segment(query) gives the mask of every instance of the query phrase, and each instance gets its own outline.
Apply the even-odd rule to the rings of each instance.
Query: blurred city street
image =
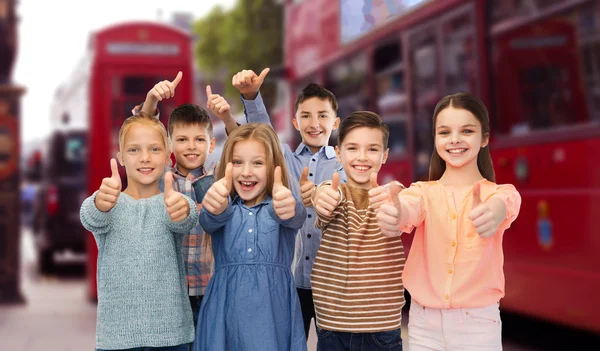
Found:
[[[21,244],[21,285],[26,304],[14,306],[0,306],[0,350],[7,350],[39,351],[43,350],[60,351],[89,350],[94,349],[96,305],[88,301],[86,297],[85,282],[81,266],[71,263],[64,264],[59,277],[41,277],[38,272],[36,259],[31,231],[22,229]]]

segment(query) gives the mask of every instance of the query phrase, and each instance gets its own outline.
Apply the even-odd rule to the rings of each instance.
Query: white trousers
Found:
[[[482,308],[470,308],[440,309],[423,307],[412,299],[409,315],[408,334],[408,351],[502,351],[501,332],[502,324],[500,318],[499,305],[498,303]]]

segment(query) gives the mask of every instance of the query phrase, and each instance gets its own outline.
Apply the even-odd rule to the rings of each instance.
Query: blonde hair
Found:
[[[148,115],[140,111],[139,115],[132,116],[127,118],[123,123],[120,129],[119,134],[119,147],[121,151],[124,147],[125,135],[130,130],[133,125],[143,125],[151,127],[157,130],[162,135],[165,148],[168,152],[169,148],[168,139],[166,129],[164,125],[161,121],[154,117]]]
[[[228,136],[223,149],[215,178],[218,180],[224,177],[226,165],[233,160],[233,150],[236,143],[240,141],[253,140],[261,143],[264,147],[266,152],[267,180],[266,189],[268,195],[272,196],[272,191],[274,180],[274,171],[276,166],[281,166],[282,182],[285,187],[289,188],[288,173],[284,157],[278,137],[272,127],[267,124],[255,123],[249,123],[238,127]],[[231,196],[236,196],[235,187],[232,187]]]

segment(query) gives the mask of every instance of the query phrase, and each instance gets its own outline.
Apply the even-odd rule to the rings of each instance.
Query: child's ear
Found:
[[[482,139],[481,148],[486,148],[484,147],[488,146],[489,142],[489,133],[487,133],[483,135]]]
[[[389,153],[389,148],[387,148],[383,154],[382,163],[383,164],[385,164],[387,160]]]
[[[340,150],[338,146],[335,146],[335,151],[337,159],[338,162],[342,162],[341,157],[341,155]]]
[[[300,131],[296,117],[293,117],[292,122],[292,123],[296,130]]]
[[[337,117],[336,117],[332,130],[337,130],[339,126],[341,120],[339,116]]]
[[[213,137],[210,142],[208,154],[212,153],[215,147],[216,143],[216,139]]]
[[[124,163],[122,159],[122,155],[121,152],[118,152],[117,154],[117,158],[120,165],[124,167]]]

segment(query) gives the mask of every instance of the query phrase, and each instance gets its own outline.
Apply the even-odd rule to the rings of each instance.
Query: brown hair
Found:
[[[373,112],[367,111],[357,111],[352,113],[341,122],[338,133],[338,137],[337,144],[341,147],[343,141],[349,132],[357,128],[364,127],[378,129],[383,133],[383,145],[384,149],[387,149],[389,136],[389,128],[387,124],[385,124],[379,115]]]
[[[490,132],[490,127],[488,111],[486,107],[479,98],[471,94],[464,92],[460,92],[455,94],[444,96],[438,103],[435,108],[433,116],[433,135],[435,140],[436,135],[435,131],[437,118],[440,112],[449,107],[466,110],[473,114],[481,124],[482,128],[482,135],[489,138]],[[495,182],[495,174],[488,143],[486,146],[481,148],[477,157],[477,162],[478,168],[483,177],[492,182]],[[445,161],[438,154],[434,145],[429,171],[429,180],[439,180],[445,171],[446,167]]]
[[[315,97],[321,100],[329,101],[334,112],[337,114],[338,107],[338,103],[336,98],[334,94],[330,91],[323,87],[315,83],[311,83],[302,90],[298,94],[295,101],[294,108],[294,113],[296,113],[298,109],[300,104],[307,100]]]
[[[194,125],[199,125],[206,128],[210,136],[212,136],[213,130],[213,126],[207,111],[197,105],[186,103],[188,104],[183,104],[175,108],[171,113],[168,120],[168,127],[169,135],[172,136],[175,125],[181,125],[185,126]]]

